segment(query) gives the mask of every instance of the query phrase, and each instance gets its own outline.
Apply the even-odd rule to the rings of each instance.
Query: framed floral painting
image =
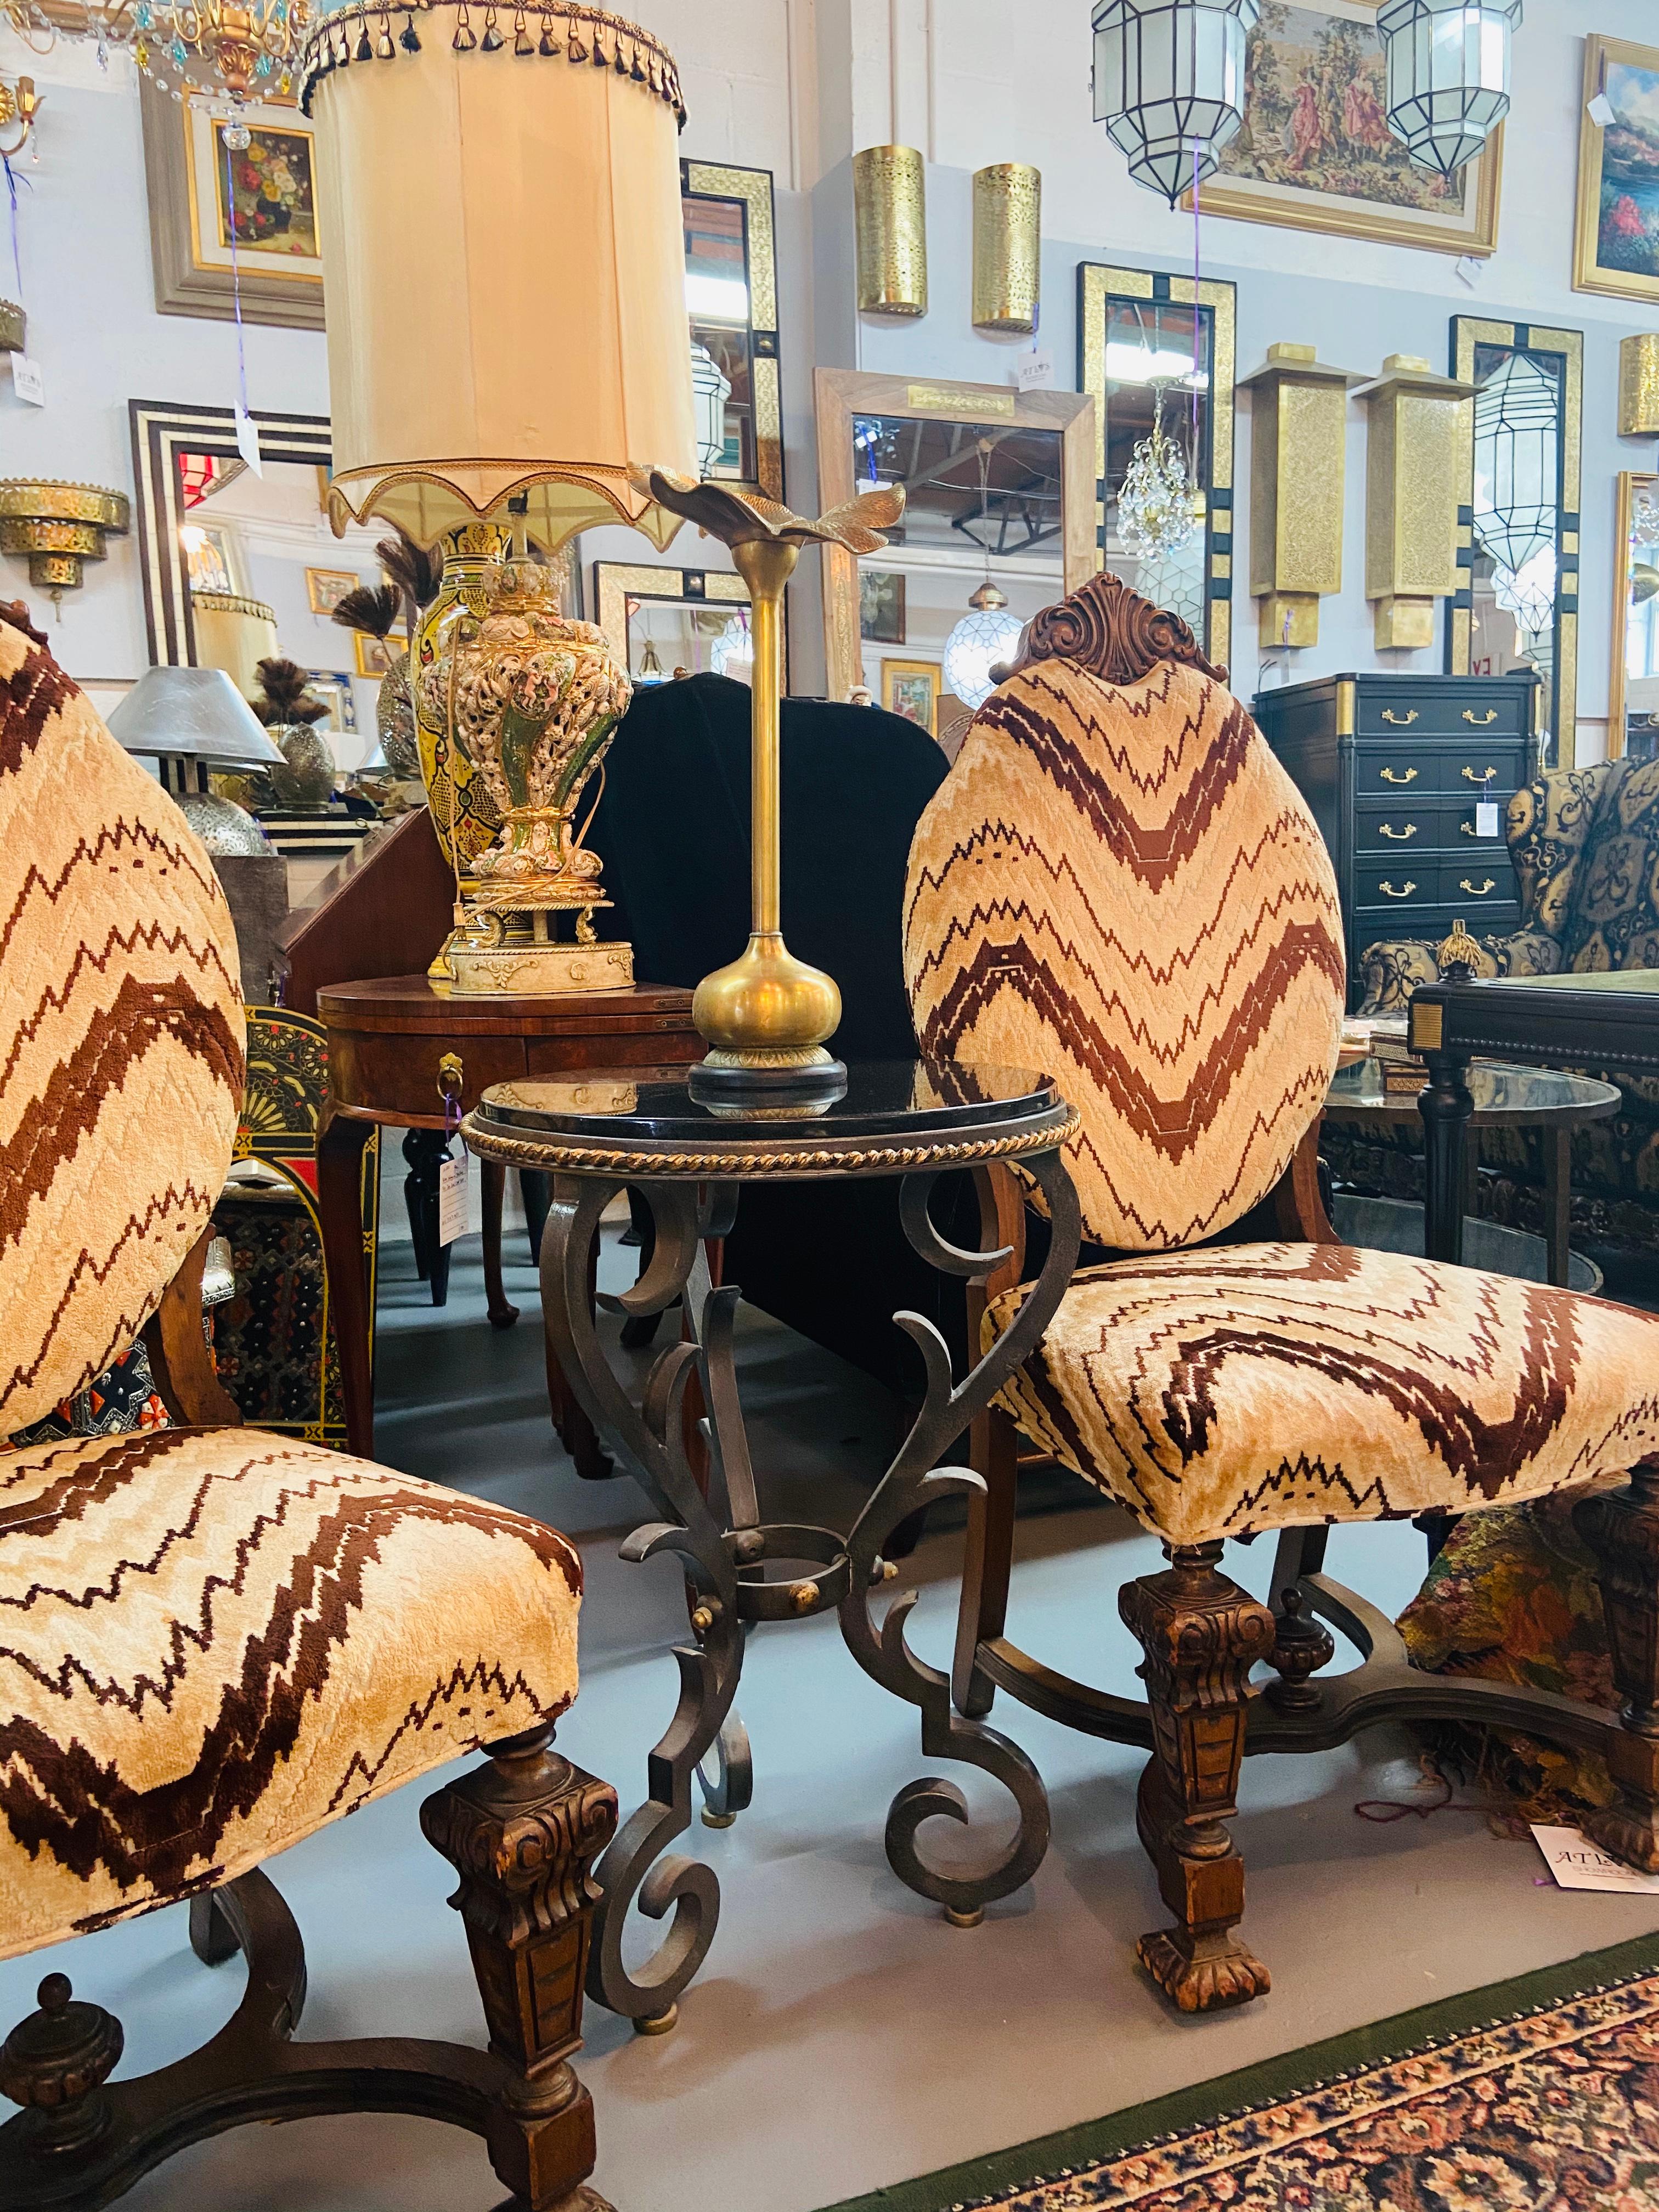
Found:
[[[1262,0],[1259,22],[1247,35],[1244,123],[1221,155],[1218,173],[1200,188],[1203,210],[1219,215],[1467,255],[1490,255],[1496,245],[1503,133],[1500,125],[1480,157],[1449,180],[1413,164],[1386,123],[1384,59],[1371,0]]]
[[[1582,115],[1573,288],[1580,290],[1648,301],[1659,300],[1659,49],[1592,34],[1585,42],[1584,111]],[[1613,113],[1604,125],[1589,110],[1600,96]]]
[[[142,75],[139,80],[149,201],[156,303],[159,313],[231,319],[238,283],[244,320],[321,329],[324,320],[314,131],[296,106],[272,102],[244,109],[249,143],[235,149],[224,143],[228,118],[222,106],[198,97],[176,102]]]

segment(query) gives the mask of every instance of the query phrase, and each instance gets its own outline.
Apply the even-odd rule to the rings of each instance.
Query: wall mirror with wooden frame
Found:
[[[1578,331],[1461,316],[1451,318],[1450,374],[1476,388],[1464,411],[1468,427],[1467,492],[1459,514],[1460,562],[1469,580],[1449,603],[1445,661],[1449,673],[1495,675],[1533,670],[1544,680],[1545,764],[1574,765],[1576,752],[1583,335]]]
[[[1617,483],[1613,631],[1609,689],[1608,757],[1659,757],[1659,474],[1622,472]]]
[[[747,683],[753,673],[749,599],[743,580],[732,572],[596,561],[593,564],[594,615],[618,664],[626,667],[636,689],[674,679],[678,676],[712,672]]]
[[[1188,622],[1209,659],[1224,666],[1231,657],[1237,287],[1224,279],[1194,279],[1142,270],[1084,263],[1079,264],[1079,386],[1094,402],[1094,520],[1101,564],[1156,605]],[[1190,527],[1181,543],[1148,550],[1121,499],[1132,458],[1159,423],[1185,465],[1194,493]]]
[[[945,644],[988,578],[1020,623],[1085,583],[1097,569],[1091,496],[1092,407],[1086,396],[819,368],[815,376],[820,507],[826,511],[878,484],[902,483],[907,507],[884,550],[860,563],[837,546],[823,549],[823,607],[829,696],[843,700],[860,684],[876,689],[885,646],[902,645],[911,673],[922,663],[940,666],[941,689],[936,733],[943,737],[973,702],[958,703],[943,682]],[[860,586],[861,569],[880,580]]]
[[[688,311],[695,362],[700,351],[726,385],[723,447],[704,475],[741,483],[781,502],[785,500],[773,179],[770,171],[685,161],[681,165]]]

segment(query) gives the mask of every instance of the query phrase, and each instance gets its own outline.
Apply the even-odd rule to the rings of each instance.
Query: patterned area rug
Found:
[[[1259,2212],[1659,2212],[1659,1936],[1650,1936],[1366,2027],[1106,2118],[831,2209],[831,2212],[1209,2212],[1224,2206]]]

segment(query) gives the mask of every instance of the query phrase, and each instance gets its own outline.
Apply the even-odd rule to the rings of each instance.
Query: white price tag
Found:
[[[1478,837],[1495,837],[1499,835],[1499,810],[1496,801],[1480,801],[1475,806],[1475,833]]]
[[[1533,1824],[1532,1832],[1559,1887],[1565,1889],[1611,1891],[1644,1893],[1659,1893],[1659,1875],[1643,1874],[1611,1857],[1575,1829],[1558,1826]]]
[[[45,403],[43,374],[38,362],[19,351],[11,351],[9,357],[15,392],[19,400],[44,408]]]
[[[1018,387],[1022,392],[1052,387],[1054,380],[1054,361],[1051,349],[1034,349],[1019,356],[1017,362],[1016,376]]]
[[[1616,111],[1605,92],[1601,92],[1587,103],[1589,117],[1597,126],[1603,129],[1609,127],[1616,119]]]
[[[440,1244],[446,1247],[466,1233],[468,1226],[468,1201],[467,1192],[470,1157],[464,1150],[459,1157],[445,1160],[440,1164],[438,1179],[439,1217],[438,1233]]]
[[[1486,271],[1486,261],[1480,258],[1467,255],[1459,258],[1454,264],[1455,273],[1466,286],[1472,289],[1479,284]]]
[[[258,427],[246,412],[239,407],[234,411],[234,430],[238,453],[256,477],[263,477],[262,460],[259,447]]]

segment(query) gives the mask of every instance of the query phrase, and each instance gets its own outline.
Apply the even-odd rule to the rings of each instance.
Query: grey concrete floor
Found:
[[[1250,1870],[1247,1933],[1275,1975],[1272,1996],[1243,2011],[1198,2021],[1175,2017],[1133,1968],[1133,1939],[1164,1918],[1133,1828],[1138,1754],[1078,1738],[1001,1700],[998,1719],[1034,1757],[1053,1794],[1054,1845],[1036,1881],[972,1931],[956,1931],[890,1875],[881,1849],[882,1820],[893,1791],[921,1771],[914,1715],[866,1680],[827,1618],[761,1632],[751,1643],[740,1708],[755,1746],[757,1802],[729,1832],[694,1826],[684,1846],[718,1869],[724,1909],[714,1949],[670,2036],[639,2039],[620,2019],[591,2009],[582,2069],[599,2106],[599,2185],[621,2212],[799,2212],[1117,2109],[1438,1997],[1659,1928],[1659,1899],[1558,1893],[1530,1844],[1499,1841],[1468,1814],[1374,1825],[1355,1816],[1357,1800],[1410,1796],[1416,1778],[1407,1744],[1382,1735],[1322,1756],[1252,1761],[1235,1831]],[[587,1568],[581,1695],[559,1739],[572,1757],[618,1784],[625,1811],[643,1795],[645,1755],[672,1711],[683,1602],[674,1565],[623,1565],[617,1547],[641,1511],[629,1483],[581,1484],[550,1434],[543,1393],[535,1281],[517,1243],[507,1281],[523,1318],[504,1334],[484,1324],[476,1239],[459,1247],[448,1309],[434,1312],[401,1246],[386,1247],[380,1310],[379,1456],[545,1516],[580,1540]],[[312,1967],[307,2036],[398,2032],[477,2039],[480,2020],[447,1868],[419,1838],[412,1789],[313,1838],[271,1865],[305,1931]],[[126,2200],[138,2212],[187,2205],[195,2212],[488,2212],[501,2198],[478,2144],[429,2122],[356,2117],[231,2135],[175,2159]],[[894,1417],[884,1395],[831,1358],[756,1316],[744,1326],[741,1358],[763,1490],[775,1518],[845,1522],[889,1447]],[[177,1908],[0,1968],[0,2024],[28,2010],[40,1975],[57,1967],[124,2019],[129,2074],[182,2055],[234,2008],[243,1972],[196,1962]],[[1155,1547],[1113,1511],[1079,1504],[1024,1524],[1011,1634],[1066,1670],[1127,1690],[1134,1656],[1115,1613],[1119,1583],[1158,1565]],[[1420,1578],[1420,1539],[1407,1526],[1338,1531],[1331,1569],[1394,1611]],[[946,1658],[958,1542],[946,1534],[927,1539],[904,1576],[924,1590],[912,1639],[927,1657]],[[1229,1570],[1259,1592],[1269,1564],[1264,1546],[1230,1548]],[[988,1824],[1004,1820],[994,1786],[964,1784]],[[610,1249],[605,1276],[619,1286],[634,1255]]]

